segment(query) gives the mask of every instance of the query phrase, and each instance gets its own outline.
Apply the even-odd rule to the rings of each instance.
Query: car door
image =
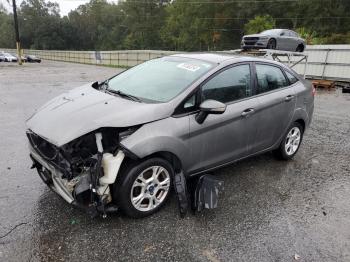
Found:
[[[296,51],[298,46],[300,42],[300,40],[298,34],[296,32],[289,30],[290,34],[291,38],[290,36],[291,44],[291,51]]]
[[[287,41],[286,40],[285,35],[286,37],[285,33],[286,34],[285,30],[281,30],[280,32],[276,34],[275,39],[276,37],[277,44],[276,49],[279,50],[286,50]]]
[[[193,173],[214,167],[243,157],[247,155],[249,151],[249,141],[255,137],[257,121],[254,112],[255,108],[258,104],[257,98],[252,98],[252,65],[248,63],[242,64],[236,64],[222,70],[202,84],[199,90],[200,94],[199,96],[201,101],[212,99],[225,103],[227,107],[225,113],[218,115],[208,115],[205,121],[201,125],[196,121],[195,114],[190,116],[190,140],[191,156],[193,164],[188,170]]]
[[[296,98],[294,88],[290,84],[281,68],[276,65],[261,63],[255,63],[256,90],[257,98],[259,102],[256,112],[256,117],[258,117],[258,127],[256,139],[251,149],[251,153],[259,152],[270,148],[278,142],[285,132],[291,123],[295,108],[296,102]]]

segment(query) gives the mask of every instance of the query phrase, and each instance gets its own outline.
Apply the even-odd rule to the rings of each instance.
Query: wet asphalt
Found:
[[[311,127],[306,133],[300,150],[294,159],[288,162],[278,161],[269,153],[242,161],[214,173],[225,182],[225,191],[220,197],[219,207],[215,210],[207,211],[195,216],[189,215],[183,219],[179,217],[176,200],[173,196],[163,210],[150,217],[136,220],[117,214],[104,218],[92,219],[67,204],[45,186],[31,166],[25,134],[25,120],[41,105],[49,99],[67,90],[91,81],[102,80],[117,73],[120,69],[60,62],[44,61],[40,64],[26,64],[20,68],[17,64],[0,63],[0,261],[212,261],[350,261],[350,94],[342,94],[341,90],[317,92],[314,117]]]

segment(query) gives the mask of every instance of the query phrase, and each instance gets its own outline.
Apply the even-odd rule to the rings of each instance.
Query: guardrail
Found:
[[[179,53],[173,51],[151,50],[136,50],[114,51],[69,51],[47,50],[31,50],[25,49],[23,54],[31,54],[36,55],[43,59],[50,60],[89,64],[108,65],[123,67],[130,67],[146,61],[152,59],[164,56]],[[306,74],[307,78],[329,79],[350,81],[350,45],[316,45],[314,46],[307,46],[305,53],[308,55]],[[302,62],[293,68],[299,73],[303,75],[304,71],[305,62]],[[15,53],[15,49],[0,49],[8,52]]]

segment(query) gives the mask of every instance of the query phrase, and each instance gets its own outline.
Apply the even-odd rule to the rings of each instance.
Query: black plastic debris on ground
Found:
[[[186,179],[185,175],[181,172],[176,174],[175,173],[174,186],[178,201],[180,214],[181,218],[185,216],[190,206],[194,213],[203,211],[205,209],[213,209],[217,207],[220,192],[224,190],[224,182],[216,178],[215,176],[208,174],[193,177]]]

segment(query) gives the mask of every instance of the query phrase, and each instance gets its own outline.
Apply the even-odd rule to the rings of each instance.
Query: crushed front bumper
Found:
[[[38,164],[44,168],[44,170],[40,172],[38,168],[38,171],[39,175],[44,182],[55,192],[59,195],[66,201],[70,204],[74,204],[74,199],[71,192],[69,192],[69,191],[65,185],[67,182],[66,180],[61,178],[63,174],[54,167],[45,161],[34,149],[31,145],[29,145],[30,155],[34,163],[34,166]]]

